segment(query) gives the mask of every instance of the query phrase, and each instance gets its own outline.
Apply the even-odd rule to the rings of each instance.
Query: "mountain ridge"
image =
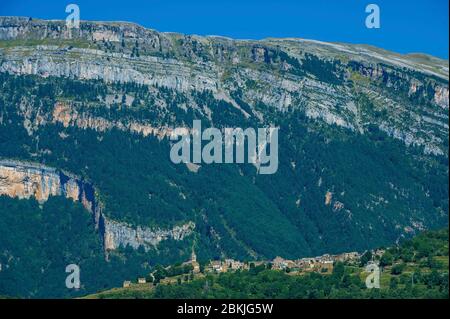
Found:
[[[343,81],[352,80],[357,88],[356,93],[369,94],[377,108],[387,113],[376,126],[395,138],[400,138],[408,145],[412,142],[425,146],[427,152],[439,154],[448,153],[445,147],[439,147],[437,143],[445,141],[444,136],[429,136],[429,130],[416,124],[417,110],[398,101],[395,95],[390,96],[385,105],[377,105],[385,93],[376,92],[371,84],[363,81],[377,81],[388,87],[404,86],[405,97],[423,96],[444,110],[426,109],[427,116],[422,118],[431,125],[437,125],[447,130],[448,126],[443,119],[448,118],[448,76],[448,66],[412,62],[400,59],[395,54],[386,59],[386,51],[369,51],[365,48],[352,52],[341,45],[319,42],[302,42],[303,46],[282,41],[283,47],[278,46],[279,42],[245,42],[178,35],[171,36],[135,25],[82,23],[80,31],[67,30],[63,21],[52,22],[10,18],[2,18],[0,22],[0,38],[6,47],[1,50],[3,62],[0,71],[18,74],[31,74],[73,77],[83,79],[102,79],[108,82],[125,82],[163,86],[183,92],[211,90],[216,98],[230,102],[243,113],[263,120],[263,114],[253,106],[260,102],[284,110],[295,105],[306,103],[307,115],[313,118],[320,118],[330,124],[336,124],[361,132],[364,121],[361,117],[361,111],[354,107],[354,93],[337,85]],[[242,93],[241,100],[253,108],[245,112],[233,96]],[[32,40],[29,47],[14,42],[9,45],[7,41]],[[409,113],[400,114],[389,110],[395,108],[404,108]],[[314,93],[319,89],[324,96],[318,97]],[[37,45],[38,50],[29,50]],[[377,119],[369,118],[370,123]]]
[[[0,18],[0,158],[38,163],[79,176],[95,185],[108,218],[134,227],[169,229],[192,221],[196,227],[184,241],[164,240],[154,249],[136,245],[120,246],[116,253],[121,261],[142,270],[158,263],[184,261],[194,245],[200,261],[231,257],[240,260],[270,259],[278,255],[289,258],[345,251],[360,251],[392,243],[426,229],[442,228],[448,224],[448,78],[445,74],[449,63],[414,55],[405,59],[380,49],[307,41],[270,40],[249,42],[161,33],[130,24],[101,24],[82,22],[79,30],[68,30],[63,22],[8,18]],[[194,120],[202,120],[202,127],[279,127],[279,170],[271,176],[258,175],[253,164],[201,164],[195,167],[171,163],[169,155],[172,143],[167,137],[175,127],[190,128]],[[10,209],[5,225],[13,224],[18,205],[29,205],[28,210],[34,210],[38,205],[2,198],[1,223]],[[58,217],[58,203],[78,208],[79,204],[51,198],[46,211]],[[0,250],[20,254],[13,244],[15,234],[10,233]],[[99,243],[99,238],[91,226],[81,235]],[[69,217],[61,213],[61,225]]]
[[[418,52],[404,53],[404,54],[393,51],[386,50],[373,45],[353,43],[337,42],[333,42],[297,37],[269,37],[258,39],[240,39],[219,35],[208,35],[186,34],[179,32],[170,32],[160,31],[156,29],[146,27],[134,22],[124,21],[107,21],[85,20],[80,20],[81,24],[90,25],[88,24],[96,25],[100,27],[123,27],[128,26],[142,30],[170,36],[181,37],[190,37],[200,39],[218,39],[227,41],[249,43],[270,43],[271,41],[278,42],[299,42],[314,43],[314,44],[334,47],[344,51],[349,48],[353,48],[355,54],[362,53],[368,49],[375,51],[381,51],[385,54],[388,53],[393,56],[405,59],[411,58],[415,56],[420,56],[425,58],[425,60],[434,60],[435,63],[444,64],[443,73],[433,73],[445,79],[448,79],[448,60],[425,53]],[[66,20],[52,19],[38,19],[29,17],[7,16],[0,16],[0,24],[5,25],[5,24],[29,22],[46,24],[47,23],[55,23],[64,26]]]
[[[374,49],[382,50],[386,52],[390,52],[405,57],[418,55],[429,59],[433,59],[448,65],[449,59],[438,57],[428,53],[420,52],[401,53],[384,49],[375,45],[360,43],[350,43],[339,41],[328,41],[299,37],[265,37],[257,39],[247,38],[249,39],[241,38],[235,38],[218,34],[205,34],[203,35],[192,33],[193,34],[174,31],[159,31],[158,29],[145,26],[135,22],[127,21],[109,20],[105,21],[97,20],[80,20],[80,23],[116,26],[117,25],[127,25],[163,34],[179,36],[203,38],[217,38],[226,40],[248,42],[288,41],[311,42],[327,45],[338,45],[360,47],[366,47]],[[40,22],[53,22],[61,24],[66,24],[65,20],[59,19],[45,19],[23,16],[0,16],[0,19],[8,21],[9,20],[17,20]]]

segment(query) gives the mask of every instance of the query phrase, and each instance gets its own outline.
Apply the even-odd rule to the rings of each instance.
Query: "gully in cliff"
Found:
[[[240,128],[224,128],[223,131],[217,128],[207,128],[202,133],[201,120],[194,120],[191,134],[187,128],[176,128],[170,138],[173,141],[177,141],[172,147],[170,153],[170,157],[173,163],[193,163],[198,164],[203,163],[207,164],[216,163],[245,163],[246,161],[256,166],[259,174],[273,174],[277,172],[278,168],[278,128],[271,127],[267,128],[258,128],[256,133],[255,129],[251,128],[244,129]],[[202,147],[202,141],[209,141],[207,144]],[[245,155],[245,150],[247,150],[247,158]],[[191,157],[191,147],[192,149],[192,160]]]

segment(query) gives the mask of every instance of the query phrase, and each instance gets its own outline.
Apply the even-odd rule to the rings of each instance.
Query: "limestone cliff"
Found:
[[[171,238],[175,240],[182,240],[187,236],[191,234],[194,227],[194,223],[190,222],[180,226],[176,226],[173,228],[168,230],[158,229],[151,229],[139,226],[136,228],[131,227],[119,222],[108,219],[104,219],[104,244],[106,250],[113,250],[117,248],[121,245],[127,245],[127,244],[136,249],[141,245],[142,245],[146,248],[157,246],[159,242]]]
[[[339,44],[300,39],[267,39],[259,41],[242,41],[219,37],[204,37],[158,32],[130,23],[82,22],[79,29],[67,29],[63,21],[51,21],[14,17],[0,17],[0,72],[84,79],[99,79],[109,82],[136,83],[173,89],[182,94],[208,91],[213,93],[216,99],[227,101],[240,110],[245,117],[254,116],[263,122],[264,116],[257,107],[260,102],[284,112],[290,108],[303,108],[308,117],[320,120],[332,125],[338,125],[362,134],[367,130],[367,123],[375,125],[391,136],[402,141],[407,145],[422,146],[425,153],[438,154],[449,154],[445,142],[448,138],[448,61],[421,55],[402,55],[376,48],[360,45]],[[82,127],[128,127],[143,134],[155,134],[155,127],[142,123],[105,123],[104,119],[92,117],[82,113],[72,114],[70,124]],[[234,97],[237,91],[242,93],[241,99],[251,108],[244,111]],[[358,102],[361,96],[367,97],[373,109],[366,109]],[[59,114],[58,120],[69,126],[67,115]],[[195,103],[188,101],[185,107],[195,108]],[[406,92],[404,96],[392,91],[400,89]],[[336,85],[343,80],[345,85]],[[420,103],[411,103],[412,99]]]
[[[60,123],[65,127],[74,126],[83,129],[92,129],[99,132],[103,132],[115,128],[122,131],[126,131],[132,133],[139,134],[145,137],[150,135],[157,136],[159,139],[170,136],[175,133],[173,128],[166,126],[153,127],[150,123],[145,123],[141,121],[126,121],[117,120],[113,121],[100,117],[93,116],[85,113],[79,112],[69,104],[60,102],[56,102],[51,118],[52,123]]]
[[[101,202],[99,202],[95,193],[95,189],[91,183],[71,174],[39,164],[5,160],[0,160],[0,195],[23,199],[28,199],[33,197],[41,203],[47,201],[50,196],[62,196],[82,203],[85,208],[92,214],[97,228],[103,240],[105,250],[114,250],[120,247],[129,245],[135,249],[142,245],[147,250],[155,247],[162,241],[171,238],[175,240],[182,240],[193,232],[195,225],[191,222],[169,229],[150,228],[141,226],[134,227],[125,223],[113,220],[104,215]]]

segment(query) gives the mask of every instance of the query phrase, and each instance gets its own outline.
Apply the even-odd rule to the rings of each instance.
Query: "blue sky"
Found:
[[[59,0],[0,0],[0,15],[18,15],[49,19],[66,19],[65,6],[70,3],[79,4],[82,20],[115,20],[136,22],[144,26],[162,31],[171,31],[189,34],[210,35],[220,35],[243,39],[259,39],[267,37],[297,37],[327,41],[370,44],[390,50],[402,53],[422,52],[448,59],[449,35],[449,0],[325,0],[279,0],[275,1],[257,0],[146,0],[110,0],[106,1],[82,0],[63,1]],[[365,6],[373,2],[381,8],[381,29],[367,29],[365,25]]]

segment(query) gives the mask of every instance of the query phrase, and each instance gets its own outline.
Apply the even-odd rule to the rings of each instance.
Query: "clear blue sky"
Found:
[[[220,35],[244,39],[259,39],[267,37],[298,37],[328,41],[371,44],[387,49],[402,53],[422,52],[448,59],[449,35],[449,0],[312,0],[308,1],[304,0],[220,0],[110,0],[106,1],[82,0],[63,1],[59,0],[0,0],[0,15],[18,15],[49,19],[66,19],[65,6],[70,3],[79,4],[82,20],[115,20],[136,22],[144,26],[162,31],[174,31],[188,34],[211,35]],[[366,29],[365,24],[365,6],[371,3],[379,4],[381,12],[381,29]]]

